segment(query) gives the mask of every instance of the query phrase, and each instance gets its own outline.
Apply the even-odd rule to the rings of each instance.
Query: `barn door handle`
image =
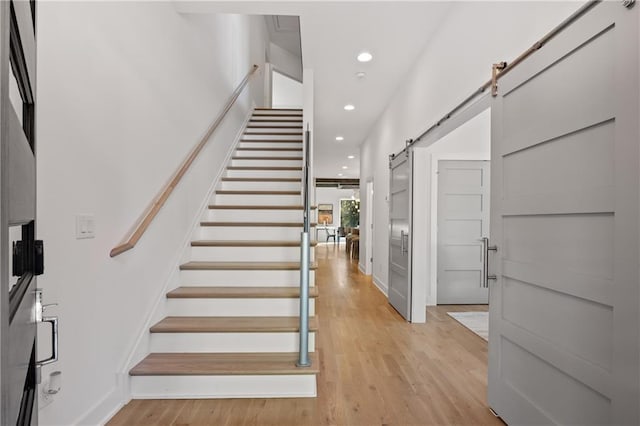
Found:
[[[405,233],[404,230],[401,230],[400,243],[401,254],[408,253],[408,241],[409,233]],[[406,243],[405,241],[406,238]]]
[[[488,288],[488,281],[497,279],[496,275],[489,275],[489,251],[497,251],[497,246],[489,246],[489,237],[483,237],[478,241],[481,241],[483,245],[483,269],[481,287]]]

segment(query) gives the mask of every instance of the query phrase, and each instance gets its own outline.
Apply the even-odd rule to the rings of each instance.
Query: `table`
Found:
[[[337,227],[333,226],[316,226],[316,241],[321,242],[325,242],[329,233],[333,234],[337,232]],[[324,237],[321,241],[319,238],[319,232],[320,230],[324,231]]]

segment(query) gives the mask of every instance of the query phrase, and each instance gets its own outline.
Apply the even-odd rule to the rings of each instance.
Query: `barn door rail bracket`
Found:
[[[501,72],[507,67],[507,62],[503,61],[503,62],[495,63],[492,65],[492,69],[491,92],[492,97],[496,97],[498,93],[498,77]]]

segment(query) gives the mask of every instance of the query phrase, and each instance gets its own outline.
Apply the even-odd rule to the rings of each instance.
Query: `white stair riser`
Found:
[[[299,316],[299,299],[295,298],[257,298],[253,299],[241,298],[200,298],[196,299],[176,298],[168,298],[166,306],[166,314],[169,316],[223,316],[227,317],[240,316],[246,317],[251,316]],[[310,299],[310,314],[314,316],[315,299]]]
[[[302,167],[302,162],[300,159],[282,160],[261,159],[257,160],[241,159],[233,159],[231,164],[232,166],[249,167],[263,167],[261,166],[270,167]]]
[[[300,240],[301,237],[302,227],[251,227],[239,226],[235,227],[217,226],[201,226],[198,231],[195,240],[257,240],[261,241],[272,240]],[[259,259],[246,259],[249,261],[259,261]],[[316,233],[312,231],[313,237]]]
[[[299,332],[281,332],[279,333],[151,333],[150,342],[150,353],[157,353],[194,352],[223,353],[279,352],[297,352],[299,348]],[[315,333],[311,332],[309,336],[309,348],[311,352],[315,351]]]
[[[302,148],[302,143],[300,142],[295,143],[287,142],[276,142],[278,141],[270,142],[261,142],[241,141],[238,146],[242,148],[258,148],[262,149],[275,148]]]
[[[302,151],[288,151],[271,150],[260,146],[260,150],[252,150],[248,151],[242,150],[236,150],[233,157],[298,157],[302,157],[303,154]]]
[[[301,195],[298,194],[294,195],[273,195],[271,194],[267,195],[245,194],[215,194],[211,204],[232,205],[301,205]]]
[[[208,261],[225,262],[242,261],[248,259],[253,259],[257,261],[272,262],[299,262],[300,258],[300,247],[292,247],[191,247],[191,253],[190,260],[195,261]],[[313,261],[313,249],[310,250]]]
[[[302,174],[302,170],[236,170],[228,169],[226,172],[226,177],[236,177],[259,178],[301,178]]]
[[[290,191],[299,191],[301,187],[301,182],[295,181],[221,181],[219,189],[226,190],[262,190],[267,191],[267,190]]]
[[[253,126],[301,126],[303,122],[295,121],[295,118],[285,118],[259,117],[256,119],[252,118],[248,125]],[[279,120],[274,122],[274,119]],[[281,120],[287,120],[285,121],[280,121]]]
[[[253,118],[257,117],[266,116],[277,116],[281,115],[296,116],[292,118],[302,119],[302,109],[298,108],[299,109],[279,109],[276,108],[272,109],[257,109],[253,112],[252,116]]]
[[[206,220],[215,221],[237,221],[260,222],[264,221],[269,222],[302,222],[303,218],[303,210],[255,209],[209,209],[206,215]]]
[[[247,286],[258,287],[280,286],[285,287],[298,287],[300,284],[300,270],[273,270],[269,271],[261,270],[182,270],[180,273],[180,286],[222,286],[226,287],[230,286],[247,287]],[[315,285],[315,272],[310,270],[310,286]]]
[[[131,398],[146,399],[181,399],[204,398],[265,398],[288,397],[316,397],[316,375],[279,375],[237,376],[135,376],[131,378]]]

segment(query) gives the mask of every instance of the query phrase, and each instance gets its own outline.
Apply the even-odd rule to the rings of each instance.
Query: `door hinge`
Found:
[[[491,92],[491,96],[496,97],[498,93],[497,91],[498,89],[497,81],[500,73],[502,71],[507,67],[507,62],[502,62],[496,63],[492,65],[492,69]]]
[[[635,2],[635,0],[623,0],[622,2],[623,6],[629,9],[630,9],[634,6]]]

